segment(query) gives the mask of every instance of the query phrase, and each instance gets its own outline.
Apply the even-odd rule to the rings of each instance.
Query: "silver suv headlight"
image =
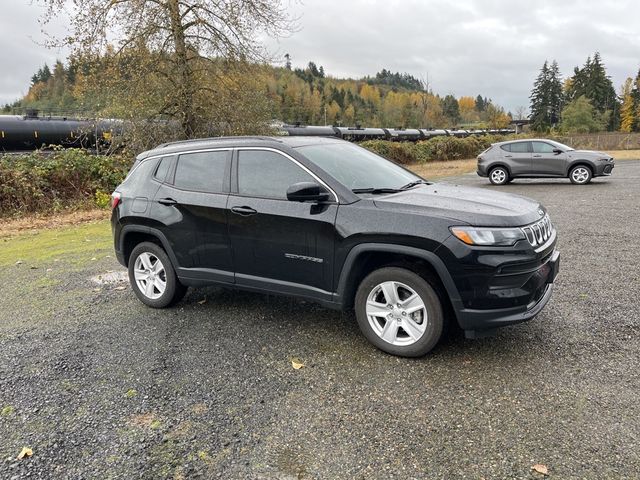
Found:
[[[521,228],[504,228],[482,227],[458,226],[460,227],[450,227],[451,233],[457,238],[466,244],[477,246],[512,246],[518,241],[526,238],[524,233]]]

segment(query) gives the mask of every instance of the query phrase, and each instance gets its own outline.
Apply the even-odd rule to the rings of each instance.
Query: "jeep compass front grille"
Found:
[[[553,226],[548,215],[545,215],[541,220],[530,225],[523,227],[522,229],[528,241],[533,247],[537,247],[543,245],[552,237],[554,230]]]

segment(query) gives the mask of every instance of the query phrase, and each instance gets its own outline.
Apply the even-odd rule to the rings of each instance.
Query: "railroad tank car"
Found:
[[[44,117],[31,114],[23,116],[11,115],[0,115],[0,152],[25,151],[38,149],[50,145],[55,145],[67,148],[73,147],[80,148],[96,148],[97,144],[103,145],[110,142],[113,135],[122,132],[122,122],[115,120],[86,120],[63,117]]]

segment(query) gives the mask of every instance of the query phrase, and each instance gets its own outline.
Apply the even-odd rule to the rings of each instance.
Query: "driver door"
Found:
[[[228,223],[230,242],[232,247],[236,284],[256,288],[268,288],[294,294],[309,294],[325,296],[333,291],[332,277],[335,235],[335,226],[338,204],[333,202],[319,204],[290,201],[286,198],[287,187],[298,182],[319,182],[312,174],[290,157],[278,151],[260,148],[237,149],[234,157],[232,171],[232,190],[228,203]]]
[[[535,173],[538,174],[548,176],[564,176],[565,172],[566,153],[556,153],[557,147],[545,142],[535,141],[531,143],[533,148],[532,161],[532,167]]]

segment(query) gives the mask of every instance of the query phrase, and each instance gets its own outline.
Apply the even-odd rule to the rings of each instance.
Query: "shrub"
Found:
[[[414,143],[408,142],[395,142],[383,140],[374,140],[362,142],[360,145],[372,151],[401,164],[421,163],[431,161],[443,161],[468,158],[473,158],[494,143],[508,139],[508,137],[488,135],[483,136],[473,136],[462,138],[444,136]]]
[[[111,192],[123,179],[132,162],[127,158],[120,156],[96,156],[78,148],[48,152],[35,152],[24,155],[7,155],[0,157],[0,217],[20,213],[49,212],[73,206],[88,206],[97,203],[104,203],[106,192]]]

